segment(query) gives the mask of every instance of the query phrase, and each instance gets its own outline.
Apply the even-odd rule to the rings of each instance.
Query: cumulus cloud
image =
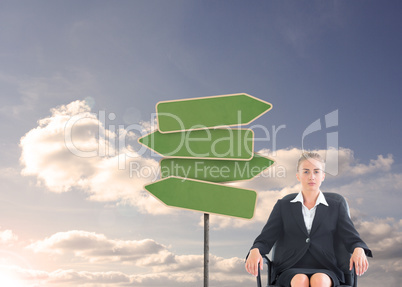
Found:
[[[33,243],[27,247],[36,252],[52,253],[56,256],[71,254],[81,259],[101,266],[106,263],[117,261],[141,267],[146,271],[133,274],[128,274],[121,271],[102,271],[98,272],[70,269],[59,269],[52,271],[43,271],[7,265],[0,266],[0,273],[5,270],[15,278],[33,284],[28,286],[129,286],[192,286],[201,284],[203,271],[203,256],[191,254],[185,255],[174,254],[165,246],[151,239],[139,240],[119,240],[109,239],[105,235],[84,231],[68,231],[57,233],[47,238]],[[382,282],[398,282],[399,275],[402,268],[402,255],[400,246],[402,242],[402,221],[393,218],[375,219],[371,221],[359,221],[356,225],[357,229],[373,251],[375,258],[370,260],[369,272],[359,279],[359,284],[366,286],[377,286],[376,284]],[[236,257],[225,258],[210,254],[210,285],[229,286],[237,287],[254,284],[254,277],[248,275],[244,269],[244,259]]]
[[[144,273],[128,274],[119,271],[99,272],[93,272],[74,270],[57,270],[50,272],[39,271],[17,268],[13,269],[18,278],[40,282],[42,286],[81,286],[131,286],[135,283],[135,286],[191,286],[203,281],[203,255],[180,255],[172,253],[167,247],[151,239],[139,240],[119,240],[109,239],[105,235],[84,231],[73,230],[54,234],[47,238],[32,243],[27,248],[35,252],[41,252],[60,256],[69,254],[84,261],[88,261],[99,265],[112,262],[120,262],[134,265],[138,267],[143,267]],[[244,259],[235,257],[231,258],[224,258],[210,254],[210,281],[220,286],[240,286],[246,282],[255,281],[244,271]]]
[[[11,245],[18,240],[18,236],[11,230],[7,229],[8,230],[0,230],[0,244],[7,245]]]
[[[369,217],[375,214],[378,216],[389,217],[395,217],[400,216],[400,188],[402,185],[402,174],[395,173],[389,172],[378,172],[373,176],[369,174],[367,175],[358,176],[348,179],[348,181],[337,181],[325,186],[325,191],[339,193],[346,197],[352,210],[352,215],[356,220],[359,217]]]
[[[360,234],[373,252],[374,258],[369,258],[370,267],[367,273],[361,278],[359,278],[359,285],[366,286],[399,286],[402,278],[402,219],[389,217],[387,218],[375,218],[370,221],[356,221],[356,227]]]
[[[115,240],[106,238],[103,234],[99,234],[91,232],[78,230],[64,232],[60,232],[42,240],[30,244],[27,248],[32,250],[37,253],[64,254],[72,254],[76,257],[79,257],[87,261],[94,262],[129,262],[141,266],[146,266],[154,264],[165,264],[170,261],[172,261],[173,255],[168,251],[166,247],[150,239],[140,240]]]
[[[8,278],[13,278],[13,284],[18,282],[18,286],[45,287],[55,286],[62,287],[76,286],[79,287],[104,287],[127,286],[148,287],[153,286],[184,287],[201,285],[203,278],[202,272],[190,272],[186,271],[176,272],[167,272],[140,274],[129,274],[118,271],[97,272],[87,271],[82,271],[71,269],[60,269],[53,271],[48,271],[27,269],[16,266],[0,266],[0,272],[4,274],[8,274]],[[216,272],[212,271],[210,275],[210,283],[212,286],[233,287],[238,287],[253,284],[256,278],[245,274],[229,274],[222,272]]]
[[[7,274],[11,278],[18,278],[18,286],[45,287],[67,287],[71,286],[84,287],[99,287],[132,286],[145,287],[156,286],[177,287],[202,286],[202,272],[166,272],[142,274],[129,274],[119,271],[96,272],[90,271],[83,271],[72,269],[58,269],[53,271],[49,271],[25,269],[17,266],[6,266],[0,266],[0,273]],[[387,285],[388,286],[399,286],[402,262],[394,261],[390,262],[378,261],[373,260],[367,273],[363,276],[358,278],[359,285],[370,287]],[[211,268],[210,273],[210,286],[232,287],[253,286],[255,283],[255,278],[242,272],[235,274],[229,274]],[[232,262],[224,262],[226,265]]]
[[[378,171],[389,171],[394,161],[392,155],[388,154],[386,158],[382,155],[378,155],[377,159],[369,161],[371,162],[367,165],[362,164],[358,164],[351,170],[354,175],[362,175],[373,172]]]
[[[21,138],[20,144],[22,151],[20,160],[23,166],[22,174],[26,176],[36,176],[38,183],[47,187],[50,191],[59,193],[78,188],[87,192],[90,200],[101,201],[120,201],[138,207],[140,212],[156,214],[164,214],[173,212],[144,191],[143,186],[153,181],[158,177],[159,171],[158,162],[151,158],[145,158],[137,151],[133,150],[131,143],[138,136],[135,132],[142,132],[144,128],[140,125],[118,130],[106,129],[104,124],[96,114],[92,113],[88,104],[84,101],[75,101],[69,104],[52,109],[51,116],[40,120],[37,127],[31,130]]]
[[[365,221],[357,222],[356,227],[361,235],[367,242],[367,243],[373,250],[376,259],[393,259],[398,258],[402,262],[402,219],[389,218],[381,219],[377,218],[372,221]]]
[[[38,253],[46,253],[58,256],[69,254],[86,261],[100,264],[106,262],[121,262],[134,265],[141,267],[151,268],[155,272],[191,271],[202,272],[203,262],[203,255],[178,255],[173,253],[165,246],[151,239],[137,240],[121,240],[109,239],[105,235],[81,230],[74,230],[65,232],[59,232],[44,239],[32,243],[26,248]],[[211,254],[210,259],[210,264],[217,272],[230,273],[236,273],[241,265],[241,271],[243,271],[243,259],[234,257],[229,259],[215,256]]]
[[[358,161],[354,156],[353,150],[347,149],[340,149],[343,151],[339,161],[339,168],[341,176],[362,176],[376,172],[387,172],[391,170],[392,165],[394,161],[392,154],[388,154],[385,158],[383,155],[378,155],[376,159],[371,159],[368,164],[363,164]]]

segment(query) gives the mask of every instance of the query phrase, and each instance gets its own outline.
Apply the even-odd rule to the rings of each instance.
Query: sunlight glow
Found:
[[[0,286],[9,287],[27,287],[27,285],[25,285],[18,280],[9,275],[4,273],[0,273]]]

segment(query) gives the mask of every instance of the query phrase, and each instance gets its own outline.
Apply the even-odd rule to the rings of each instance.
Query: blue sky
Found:
[[[360,279],[364,286],[377,286],[380,280],[386,280],[388,286],[396,286],[400,279],[402,228],[399,194],[402,186],[401,117],[399,110],[402,72],[401,3],[397,1],[171,1],[136,1],[1,1],[0,7],[0,125],[2,132],[0,143],[2,191],[0,195],[0,281],[13,280],[22,286],[162,286],[202,286],[202,260],[203,230],[200,213],[166,208],[148,196],[142,185],[155,181],[155,177],[130,170],[130,162],[156,172],[159,159],[146,152],[130,158],[140,149],[135,139],[151,129],[152,116],[159,101],[237,93],[247,93],[273,104],[273,109],[253,123],[256,135],[262,137],[264,128],[270,132],[270,138],[256,142],[255,149],[274,159],[277,164],[272,173],[237,185],[255,189],[259,195],[255,218],[249,221],[211,215],[211,286],[254,286],[254,279],[243,270],[243,258],[252,242],[261,229],[275,201],[287,193],[300,191],[294,175],[294,166],[302,147],[326,153],[328,133],[337,133],[339,152],[339,173],[325,180],[322,190],[342,193],[348,200],[356,226],[374,252],[375,257],[367,274]],[[84,158],[74,155],[65,145],[65,124],[76,115],[84,117],[74,134],[74,143],[83,148],[100,148],[99,132],[106,135],[109,155]],[[319,119],[323,128],[303,138],[305,130]],[[337,110],[337,125],[325,128],[326,116]],[[117,146],[123,141],[123,132],[134,126],[138,128],[124,137],[124,149]]]

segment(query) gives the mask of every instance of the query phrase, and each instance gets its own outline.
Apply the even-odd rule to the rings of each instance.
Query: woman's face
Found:
[[[300,163],[299,169],[296,175],[297,179],[301,182],[302,187],[302,191],[308,192],[311,191],[319,191],[322,181],[324,181],[325,175],[323,168],[323,164],[315,159],[307,159]]]

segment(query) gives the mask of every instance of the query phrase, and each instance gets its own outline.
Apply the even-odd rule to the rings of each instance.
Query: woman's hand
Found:
[[[248,257],[246,261],[245,267],[248,273],[253,274],[251,275],[257,276],[258,274],[258,264],[260,264],[260,268],[262,271],[263,267],[263,259],[260,253],[258,248],[255,248],[251,250]]]
[[[352,270],[354,264],[356,273],[359,276],[363,275],[367,270],[369,266],[369,264],[363,248],[357,247],[359,248],[355,248],[350,260],[350,270]]]

